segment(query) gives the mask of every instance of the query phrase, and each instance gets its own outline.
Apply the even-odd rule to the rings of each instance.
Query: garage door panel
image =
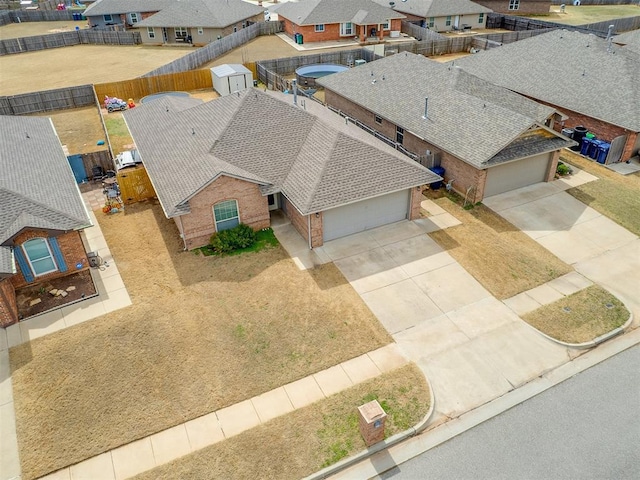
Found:
[[[410,190],[401,191],[329,210],[323,212],[323,239],[327,241],[360,232],[390,223],[400,221],[407,218],[409,208]]]
[[[509,163],[491,168],[487,169],[487,176],[485,186],[484,197],[492,196],[529,185],[545,181],[548,167],[552,154],[547,153],[519,161]]]

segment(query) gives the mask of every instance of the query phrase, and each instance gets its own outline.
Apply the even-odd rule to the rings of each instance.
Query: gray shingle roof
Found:
[[[13,274],[16,272],[13,256],[11,249],[7,247],[0,247],[0,279]]]
[[[563,30],[557,30],[476,54],[456,61],[466,71],[526,96],[634,131],[640,132],[640,54],[613,44],[609,53],[607,41],[596,36]]]
[[[288,2],[278,7],[277,14],[299,25],[329,24],[351,22],[359,25],[383,23],[390,19],[406,17],[402,14],[395,12],[387,6],[380,5],[372,0],[301,0],[297,2]]]
[[[86,16],[92,16],[110,14],[141,13],[159,11],[163,8],[175,3],[175,0],[98,0],[87,7],[83,14]]]
[[[640,53],[640,29],[636,29],[613,37],[613,42],[623,45],[627,48],[636,52],[636,53]]]
[[[400,53],[346,71],[318,79],[317,83],[345,97],[458,158],[479,168],[485,168],[488,161],[533,125],[543,123],[555,110],[540,104],[469,74],[458,68],[432,61],[422,56],[409,53]],[[428,119],[424,120],[425,97],[428,97]]]
[[[189,213],[188,200],[222,174],[260,184],[263,194],[282,191],[301,213],[308,214],[398,190],[437,181],[439,177],[351,124],[347,125],[336,115],[321,106],[308,101],[305,110],[284,102],[293,98],[251,89],[178,111],[173,106],[186,100],[181,98],[159,99],[126,112],[124,115],[167,218]]]
[[[29,227],[67,231],[92,225],[70,167],[50,118],[34,117],[0,116],[0,204],[2,208],[0,212],[0,245],[10,244],[12,237],[24,228]]]
[[[222,28],[262,13],[264,8],[239,0],[182,0],[178,2],[174,2],[163,8],[159,12],[140,22],[135,26],[142,27],[191,27]]]
[[[436,17],[460,15],[466,15],[493,12],[491,9],[468,0],[395,0],[394,10],[420,17]],[[374,0],[378,3],[389,6],[389,0]]]

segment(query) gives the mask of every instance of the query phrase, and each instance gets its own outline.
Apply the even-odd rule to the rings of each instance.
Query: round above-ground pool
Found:
[[[298,85],[302,87],[315,87],[315,80],[324,76],[344,71],[348,69],[346,66],[334,64],[314,64],[312,65],[306,65],[298,68],[295,72]]]
[[[168,96],[183,97],[188,97],[191,95],[187,92],[175,91],[171,91],[167,92],[162,92],[146,96],[141,99],[140,103],[148,103],[154,100],[164,97]]]

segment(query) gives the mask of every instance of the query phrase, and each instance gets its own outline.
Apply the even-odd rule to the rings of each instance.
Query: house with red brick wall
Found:
[[[500,13],[514,15],[545,15],[549,13],[552,4],[551,0],[475,0],[475,2],[488,8],[497,13]]]
[[[535,183],[551,181],[554,177],[560,149],[575,144],[546,125],[554,118],[555,110],[483,80],[452,65],[435,62],[423,56],[404,52],[319,79],[317,83],[325,89],[325,102],[344,115],[357,119],[386,138],[418,156],[428,165],[438,165],[445,170],[445,179],[453,189],[472,202],[479,202],[484,198]]]
[[[469,29],[485,29],[487,14],[493,11],[491,9],[469,0],[396,0],[392,8],[396,11],[405,14],[409,22],[418,23],[423,27],[440,32]],[[374,0],[380,5],[390,5],[386,0]]]
[[[79,231],[92,225],[69,164],[50,118],[7,116],[0,116],[0,227],[0,326],[5,327],[19,321],[15,290],[30,284],[36,284],[90,268]]]
[[[640,98],[637,93],[640,82],[640,53],[593,35],[572,31],[556,30],[455,61],[465,71],[554,108],[563,114],[562,121],[555,122],[554,127],[557,131],[581,126],[592,132],[598,139],[612,143],[605,163],[625,161],[640,153]]]
[[[126,112],[124,116],[166,217],[174,220],[186,250],[207,245],[212,234],[244,223],[256,230],[270,227],[270,212],[280,208],[312,249],[323,242],[401,220],[418,218],[421,198],[421,186],[441,180],[439,176],[352,124],[315,102],[292,102],[296,97],[252,88],[207,102],[192,98],[164,97]]]
[[[332,41],[357,37],[361,43],[369,39],[382,40],[392,32],[401,32],[401,20],[406,16],[393,10],[388,6],[383,6],[372,0],[301,0],[297,2],[288,2],[279,6],[275,12],[284,25],[284,32],[293,37],[296,34],[302,34],[304,43],[315,42]]]

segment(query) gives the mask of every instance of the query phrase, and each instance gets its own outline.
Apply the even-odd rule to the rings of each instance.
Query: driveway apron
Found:
[[[544,372],[570,360],[567,349],[547,340],[522,321],[510,308],[495,298],[451,256],[425,233],[434,229],[433,225],[418,221],[414,222],[405,221],[325,243],[321,249],[336,265],[395,340],[405,356],[419,366],[431,383],[436,399],[436,422],[457,416],[500,396]]]

